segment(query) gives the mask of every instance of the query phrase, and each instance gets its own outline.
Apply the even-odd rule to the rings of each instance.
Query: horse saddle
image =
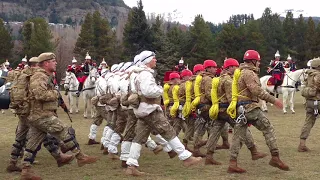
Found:
[[[275,78],[276,77],[270,77],[267,82],[267,86],[275,86],[277,82],[278,85],[282,85],[283,81],[280,81]]]

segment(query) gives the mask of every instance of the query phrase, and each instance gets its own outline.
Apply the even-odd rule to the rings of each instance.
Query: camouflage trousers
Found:
[[[207,132],[210,119],[209,116],[208,111],[204,111],[206,112],[202,112],[199,116],[195,121],[194,138],[194,146],[197,147],[199,146],[205,133]]]
[[[93,124],[98,125],[96,126],[100,126],[103,120],[103,119],[107,121],[107,125],[109,120],[110,121],[112,119],[108,119],[108,113],[105,107],[106,106],[96,106],[96,111],[95,115],[93,119]]]
[[[301,132],[300,139],[302,139],[306,140],[310,134],[311,130],[314,125],[317,118],[316,114],[315,116],[314,110],[315,108],[319,110],[320,109],[319,106],[317,107],[314,106],[314,101],[312,100],[307,100],[306,103],[306,117],[305,122],[302,128]]]
[[[173,120],[173,125],[172,125],[175,131],[177,136],[178,136],[182,129],[183,132],[185,132],[187,128],[186,125],[187,127],[185,120],[183,120],[180,118],[172,118]]]
[[[52,117],[39,118],[41,119],[33,120],[29,120],[28,123],[30,126],[29,133],[28,131],[27,138],[28,140],[26,144],[26,147],[24,155],[24,160],[23,164],[28,165],[32,164],[31,163],[34,159],[35,155],[38,150],[37,150],[41,144],[46,138],[48,133],[49,134],[53,136],[53,137],[57,139],[58,142],[62,140],[66,147],[74,153],[79,153],[80,151],[78,142],[76,141],[74,129],[68,127],[60,120],[55,116],[50,116]],[[56,157],[55,158],[61,155],[57,154],[56,154],[52,156]],[[60,152],[58,151],[54,151],[58,153]],[[52,145],[51,143],[48,145]]]
[[[127,110],[128,109],[124,109],[120,107],[118,108],[117,109],[115,113],[115,130],[114,128],[115,133],[119,134],[120,136],[124,131],[126,126],[127,120],[127,115],[128,117]]]
[[[27,139],[27,134],[29,130],[29,127],[27,123],[27,118],[24,116],[18,116],[19,120],[16,130],[15,135],[16,135],[15,140],[15,142],[12,147],[11,156],[11,160],[13,161],[17,161],[26,143]]]
[[[156,134],[160,134],[164,139],[168,141],[171,140],[176,137],[176,135],[175,131],[162,111],[156,110],[155,111],[148,115],[148,116],[141,118],[138,119],[137,126],[135,132],[136,132],[136,136],[134,137],[133,142],[135,142],[139,144],[145,144],[149,136],[152,131]]]
[[[218,118],[219,119],[215,120],[210,128],[210,135],[207,142],[207,148],[208,152],[214,153],[215,148],[216,150],[216,145],[219,139],[220,136],[220,134],[224,142],[228,140],[228,128],[227,123],[229,123],[233,128],[235,124],[235,122],[234,121],[230,119],[229,115],[225,112],[221,112],[220,114],[219,112]],[[244,142],[248,148],[250,148],[254,146],[254,141],[251,133],[249,129],[247,128],[246,136]]]
[[[185,121],[186,125],[186,129],[184,134],[183,141],[184,143],[188,143],[189,140],[190,142],[190,140],[194,135],[195,125],[195,121],[196,119],[192,117],[188,117],[188,119],[187,117]]]
[[[25,146],[30,137],[28,134],[29,130],[29,126],[27,123],[27,117],[22,116],[18,116],[19,120],[16,131],[16,135],[15,142],[13,145],[11,153],[11,161],[16,161],[23,151],[23,149]],[[56,157],[60,154],[58,153],[59,147],[59,141],[53,137],[51,135],[47,134],[43,141],[43,143],[45,147],[49,152],[52,156]],[[34,158],[29,162],[33,163],[36,154],[41,148],[42,143],[40,143],[38,147],[36,149],[34,154]]]
[[[128,113],[127,122],[124,133],[123,141],[127,141],[132,142],[132,141],[134,138],[136,134],[135,135],[135,130],[137,123],[138,119],[135,115],[133,109],[131,109],[127,110]]]
[[[248,122],[254,126],[263,133],[267,146],[268,146],[271,153],[279,153],[279,150],[276,141],[275,131],[274,128],[270,122],[264,114],[260,108],[256,108],[246,113],[245,116]],[[241,142],[245,141],[247,137],[248,131],[247,132],[248,126],[249,125],[238,123],[240,124],[235,124],[234,129],[234,135],[232,140],[232,144],[230,150],[231,159],[237,159],[241,146]]]

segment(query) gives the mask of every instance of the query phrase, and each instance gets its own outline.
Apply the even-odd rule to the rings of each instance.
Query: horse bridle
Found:
[[[302,72],[298,77],[299,80],[302,74],[303,76],[303,81],[305,81],[306,80],[305,75],[305,71],[306,71],[304,68]],[[287,78],[292,80],[292,81],[296,83],[299,82],[291,78],[288,74],[289,73],[284,74],[288,77]],[[289,86],[288,83],[288,79],[287,81],[287,88]]]

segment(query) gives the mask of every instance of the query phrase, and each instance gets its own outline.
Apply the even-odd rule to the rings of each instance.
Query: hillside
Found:
[[[71,1],[59,0],[1,0],[0,5],[0,17],[6,21],[17,21],[22,22],[28,19],[28,18],[37,17],[37,16],[46,18],[50,23],[56,23],[77,24],[81,24],[85,15],[89,12],[94,12],[95,10],[99,10],[102,16],[108,19],[113,27],[118,25],[119,21],[127,20],[126,19],[129,11],[129,7],[121,0],[75,0]]]

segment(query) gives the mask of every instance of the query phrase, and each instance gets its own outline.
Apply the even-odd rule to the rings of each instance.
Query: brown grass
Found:
[[[74,180],[84,179],[82,180],[123,179],[197,179],[244,179],[248,180],[265,179],[320,179],[319,168],[320,163],[319,160],[320,147],[318,139],[320,133],[317,129],[319,124],[315,125],[307,142],[308,147],[313,151],[306,153],[301,153],[297,152],[297,148],[299,141],[300,131],[304,121],[305,116],[305,112],[300,93],[296,94],[296,114],[288,114],[284,115],[281,111],[269,106],[269,112],[267,115],[275,128],[280,150],[281,158],[289,165],[291,170],[287,172],[277,169],[268,165],[270,159],[270,155],[261,160],[255,161],[251,160],[249,151],[244,146],[240,152],[239,163],[240,167],[244,168],[249,172],[241,175],[231,175],[226,172],[228,166],[229,152],[225,150],[215,152],[215,158],[224,164],[220,166],[206,166],[202,165],[192,168],[184,168],[178,158],[173,159],[169,159],[166,153],[162,153],[155,155],[144,147],[140,161],[140,170],[150,173],[143,177],[136,178],[125,176],[120,166],[120,161],[112,161],[106,156],[102,155],[99,145],[93,146],[86,145],[88,138],[89,127],[92,120],[83,118],[81,114],[71,115],[74,121],[73,126],[76,130],[77,137],[82,148],[87,154],[100,156],[101,158],[96,164],[88,165],[78,168],[75,161],[70,165],[59,168],[56,166],[55,161],[43,147],[36,158],[41,164],[35,165],[33,169],[45,179]],[[0,158],[3,159],[0,165],[0,179],[19,179],[19,173],[8,174],[5,170],[8,162],[12,144],[14,141],[14,134],[17,122],[17,118],[12,115],[8,110],[5,115],[1,114],[0,139],[1,139],[0,150]],[[250,127],[259,150],[265,152],[269,152],[262,134],[253,127]],[[59,111],[59,116],[65,123],[70,123],[63,111]],[[100,126],[97,140],[99,140],[104,126]],[[201,149],[204,154],[206,149]],[[232,135],[228,138],[231,139]]]

